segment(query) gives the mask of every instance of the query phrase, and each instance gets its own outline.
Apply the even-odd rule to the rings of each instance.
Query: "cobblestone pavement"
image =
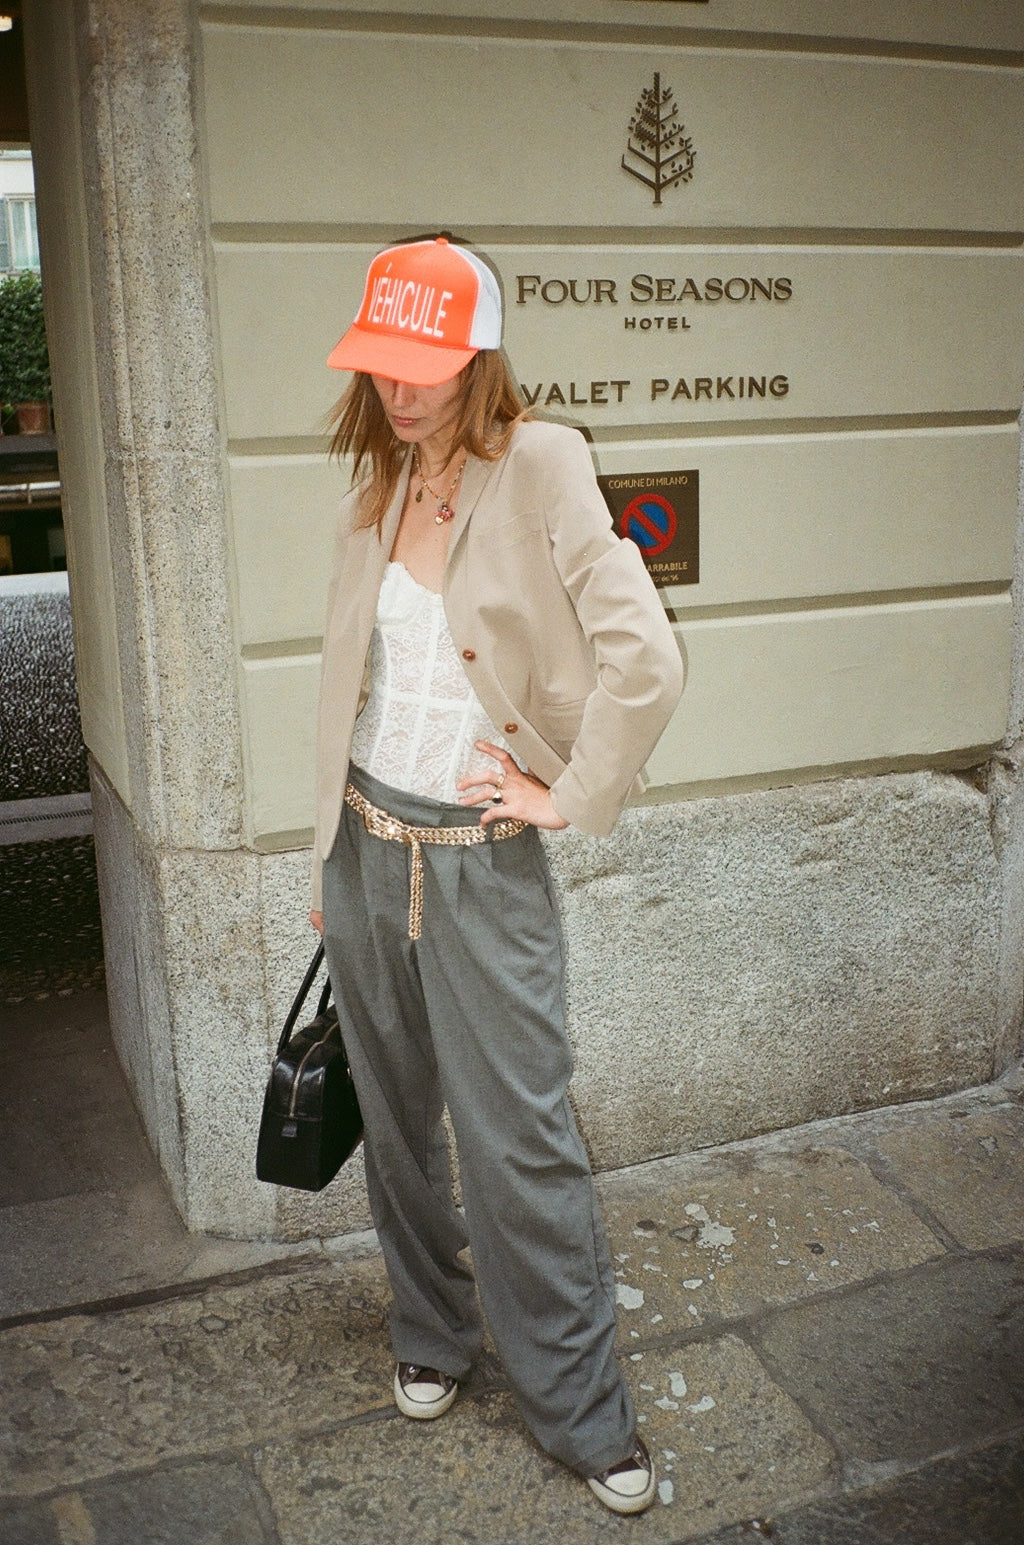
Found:
[[[0,802],[88,790],[88,774],[78,706],[69,599],[66,592],[0,596],[0,742],[5,750],[0,762]]]
[[[617,1276],[620,1354],[660,1473],[659,1500],[633,1521],[608,1515],[579,1481],[541,1453],[522,1429],[495,1358],[488,1353],[450,1413],[438,1423],[407,1423],[391,1405],[385,1273],[371,1240],[333,1241],[299,1254],[189,1238],[175,1221],[140,1145],[138,1177],[131,1177],[132,1112],[111,1116],[117,1069],[70,1068],[119,1127],[108,1144],[79,1116],[80,1172],[72,1195],[36,1150],[34,1179],[11,1169],[0,1324],[0,1540],[7,1545],[598,1545],[614,1541],[716,1545],[1022,1545],[1024,1525],[1024,1114],[1020,1077],[935,1102],[858,1115],[609,1174],[600,1183]],[[48,1133],[58,1124],[56,1094],[39,1114]],[[70,999],[64,1037],[86,1034]],[[21,1240],[29,1258],[21,1271],[10,1264]]]
[[[69,600],[65,593],[17,593],[0,597],[0,804],[88,792],[89,780],[77,698]],[[102,987],[104,976],[95,851],[91,834],[0,846],[0,1005],[20,1003],[26,999]]]
[[[0,1005],[20,1003],[27,999],[103,987],[105,977],[95,851],[92,835],[0,847]]]

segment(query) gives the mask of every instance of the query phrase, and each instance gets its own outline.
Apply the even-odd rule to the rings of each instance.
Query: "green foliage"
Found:
[[[26,271],[0,279],[0,401],[12,405],[26,402],[51,401],[50,371],[43,314],[41,281],[38,273]]]

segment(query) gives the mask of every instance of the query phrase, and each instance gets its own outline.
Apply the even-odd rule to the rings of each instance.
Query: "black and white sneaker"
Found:
[[[435,1369],[399,1361],[394,1378],[394,1397],[399,1410],[407,1417],[419,1420],[430,1420],[441,1416],[450,1408],[458,1393],[458,1385],[455,1379]]]
[[[632,1453],[626,1459],[588,1479],[588,1485],[606,1507],[619,1514],[634,1514],[644,1511],[654,1500],[656,1493],[656,1480],[653,1462],[644,1442],[637,1436]]]

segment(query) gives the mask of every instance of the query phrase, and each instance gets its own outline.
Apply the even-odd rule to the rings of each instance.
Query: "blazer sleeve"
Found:
[[[637,777],[671,717],[685,684],[684,656],[636,544],[616,536],[583,436],[572,430],[559,443],[554,465],[545,468],[545,509],[554,562],[594,655],[597,681],[586,702],[578,734],[567,767],[551,786],[552,800],[561,817],[591,835],[608,835],[630,795]]]

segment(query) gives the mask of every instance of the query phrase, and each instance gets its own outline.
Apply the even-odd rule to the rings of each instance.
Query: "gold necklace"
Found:
[[[420,503],[425,489],[438,501],[437,510],[434,518],[437,525],[442,525],[453,519],[454,511],[451,505],[451,500],[460,481],[466,464],[466,457],[462,461],[446,494],[442,496],[435,490],[422,473],[419,455],[418,444],[414,449],[414,464],[416,473],[422,486],[415,496],[415,502]]]

